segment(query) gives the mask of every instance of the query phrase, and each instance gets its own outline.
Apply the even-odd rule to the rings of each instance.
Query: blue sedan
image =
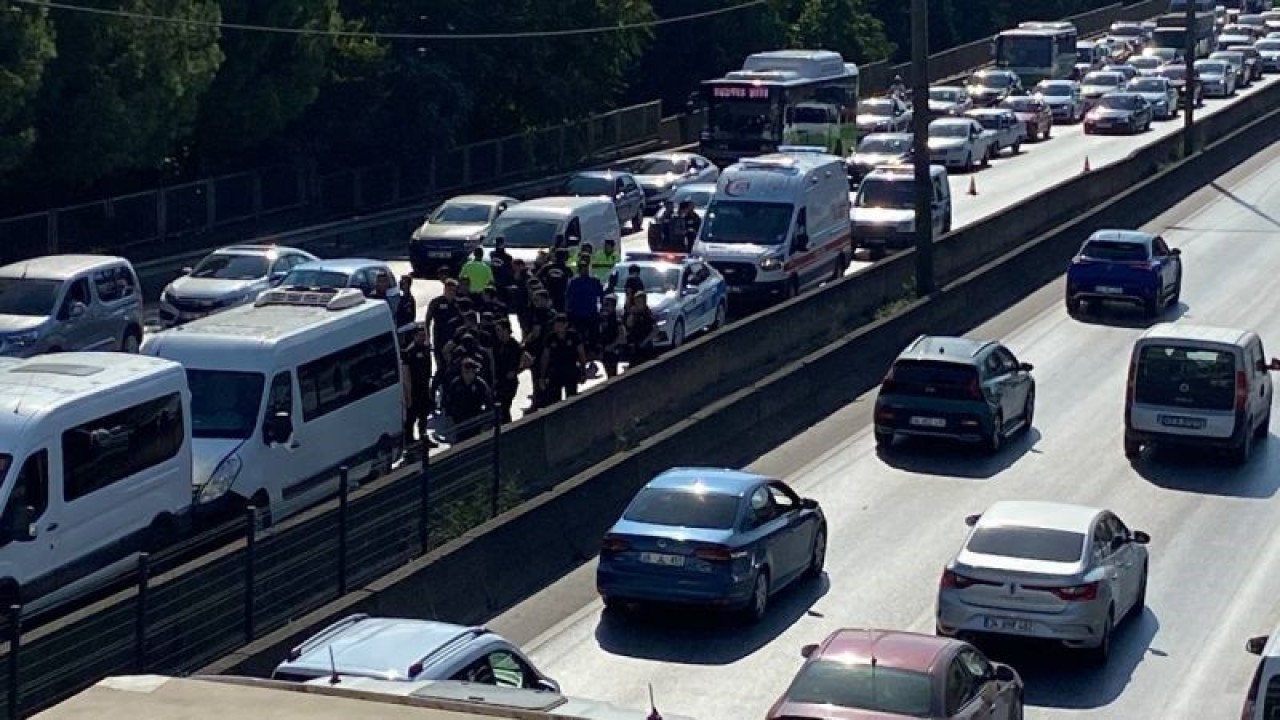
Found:
[[[822,574],[827,544],[827,524],[817,501],[801,497],[782,481],[748,472],[707,468],[675,468],[658,475],[640,491],[604,538],[597,571],[597,588],[607,607],[644,602],[700,605],[742,610],[752,622],[763,618],[771,597],[790,583],[805,577],[816,578]]]

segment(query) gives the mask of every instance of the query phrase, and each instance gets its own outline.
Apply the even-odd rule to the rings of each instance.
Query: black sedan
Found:
[[[1129,92],[1112,92],[1101,97],[1096,105],[1085,117],[1084,132],[1088,134],[1111,132],[1134,134],[1150,129],[1154,115],[1153,106],[1140,94]]]

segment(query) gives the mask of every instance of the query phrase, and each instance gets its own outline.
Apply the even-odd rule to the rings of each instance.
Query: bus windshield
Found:
[[[1013,68],[1026,67],[1049,67],[1053,65],[1053,42],[1050,36],[1000,36],[997,41],[996,58],[996,64]]]
[[[712,134],[745,135],[776,140],[781,139],[776,125],[774,108],[768,100],[717,100],[710,105],[708,116],[708,129]]]

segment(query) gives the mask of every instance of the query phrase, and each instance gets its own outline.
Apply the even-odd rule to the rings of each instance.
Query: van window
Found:
[[[93,277],[94,285],[99,299],[105,302],[114,302],[130,296],[134,293],[134,289],[132,273],[122,266],[94,272]]]
[[[1235,358],[1232,352],[1207,349],[1153,345],[1142,347],[1138,363],[1135,392],[1135,401],[1139,403],[1210,410],[1230,410],[1234,408],[1235,396]]]
[[[866,208],[909,209],[914,208],[915,194],[915,183],[872,178],[867,178],[863,182],[855,201],[855,207]]]
[[[97,418],[61,433],[64,470],[63,498],[68,503],[175,457],[183,446],[185,433],[181,394],[174,393]]]
[[[309,422],[399,383],[399,358],[394,334],[387,333],[348,347],[298,367],[298,380],[302,397],[303,422]]]
[[[1275,720],[1280,718],[1280,675],[1273,675],[1269,680],[1267,686],[1263,706],[1263,713],[1262,717],[1266,720]]]
[[[74,281],[67,292],[59,312],[59,318],[64,320],[70,317],[71,308],[78,303],[83,305],[88,306],[91,300],[88,280],[85,278],[81,278]]]
[[[49,497],[48,478],[48,454],[46,450],[41,450],[28,457],[16,478],[3,515],[0,520],[0,538],[9,536],[2,533],[13,528],[18,511],[24,507],[30,507],[33,511],[26,520],[33,522],[39,520],[48,508]],[[4,465],[8,465],[8,456],[0,456],[4,458]]]
[[[555,237],[559,232],[559,222],[555,220],[512,217],[513,213],[507,213],[496,220],[486,236],[485,247],[492,247],[494,239],[503,237],[507,248],[548,248],[553,245]]]
[[[186,373],[191,393],[192,435],[196,438],[225,439],[244,439],[250,436],[257,424],[258,411],[261,406],[265,377],[262,373],[212,370],[187,369]]]
[[[47,317],[53,313],[58,294],[62,287],[62,281],[25,278],[0,278],[0,315],[14,315],[32,317]]]
[[[943,362],[905,360],[895,363],[888,378],[883,383],[882,392],[910,396],[926,396],[932,398],[973,399],[975,392],[980,394],[978,374],[974,367],[966,364]]]

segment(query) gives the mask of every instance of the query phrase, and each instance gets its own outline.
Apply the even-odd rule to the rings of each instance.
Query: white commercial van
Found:
[[[198,512],[215,514],[241,510],[252,501],[265,525],[336,494],[340,467],[347,466],[353,484],[388,472],[401,445],[404,411],[398,351],[392,317],[384,301],[367,299],[356,289],[307,291],[279,288],[264,292],[252,306],[243,306],[149,336],[142,346],[142,353],[179,362],[185,368],[192,395],[193,479]]]
[[[1267,360],[1259,335],[1246,330],[1165,323],[1152,326],[1134,345],[1129,369],[1125,410],[1124,452],[1128,458],[1136,458],[1146,444],[1197,445],[1229,449],[1235,462],[1242,463],[1249,457],[1253,441],[1268,437],[1273,395],[1271,372],[1280,368],[1280,360]]]
[[[184,528],[191,505],[190,399],[182,366],[169,361],[127,354],[76,352],[4,361],[0,367],[0,497],[0,589],[5,603],[20,601],[30,610],[37,610],[111,580],[135,566],[137,552],[164,547]]]
[[[540,198],[523,202],[510,208],[491,224],[485,236],[484,247],[491,250],[497,237],[502,237],[512,258],[532,263],[540,251],[553,249],[557,235],[563,236],[567,243],[577,239],[570,251],[576,254],[577,243],[589,243],[597,250],[603,248],[605,241],[611,239],[621,248],[621,231],[615,206],[610,197],[573,197],[565,196]]]
[[[851,211],[855,244],[868,249],[874,254],[880,254],[887,248],[907,248],[915,243],[915,177],[913,165],[882,165],[869,172],[861,182]],[[938,164],[929,167],[932,227],[932,236],[935,240],[952,229],[952,198],[946,169]]]
[[[852,258],[850,207],[847,172],[843,158],[805,149],[785,149],[781,152],[743,160],[722,171],[692,253],[707,259],[726,279],[732,296],[754,295],[792,298],[805,288],[841,276]]]

